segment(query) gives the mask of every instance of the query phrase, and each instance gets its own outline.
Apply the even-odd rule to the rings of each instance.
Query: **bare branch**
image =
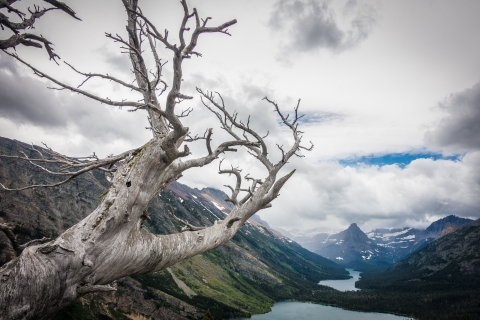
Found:
[[[81,21],[81,19],[77,17],[75,12],[69,7],[64,3],[56,0],[43,0],[46,2],[65,12],[74,18]]]
[[[156,66],[156,76],[155,74],[153,81],[152,79],[151,85],[154,89],[155,88],[157,87],[159,83],[161,83],[165,86],[161,89],[160,96],[166,90],[168,86],[165,81],[161,80],[163,67],[167,62],[166,62],[162,64],[160,59],[156,50],[156,47],[151,35],[150,34],[147,26],[146,33],[142,27],[141,32],[144,33],[148,40],[152,53],[153,54]]]
[[[285,116],[280,110],[277,104],[273,101],[265,97],[264,100],[265,100],[274,106],[274,110],[280,117],[282,121],[292,132],[294,140],[294,143],[290,150],[286,151],[285,152],[283,148],[277,144],[277,147],[281,150],[282,154],[282,160],[278,163],[276,165],[277,168],[281,168],[293,155],[300,156],[297,152],[303,149],[308,151],[312,150],[314,146],[312,142],[309,148],[303,147],[300,145],[302,137],[302,132],[298,130],[298,120],[302,118],[304,115],[299,116],[298,111],[301,99],[299,99],[295,108],[294,109],[294,115],[292,120],[288,122],[289,115]]]
[[[275,198],[279,196],[279,192],[283,186],[288,180],[295,172],[297,170],[292,170],[291,172],[281,178],[277,180],[264,199],[265,203],[264,206],[266,206],[272,202]]]
[[[193,33],[189,44],[183,51],[183,55],[188,56],[192,53],[197,44],[198,38],[201,34],[206,33],[223,33],[229,35],[228,30],[227,28],[237,23],[236,19],[229,21],[219,26],[215,27],[206,27],[206,24],[209,19],[210,18],[207,18],[201,27],[196,27]],[[195,13],[193,14],[196,14],[196,10]]]
[[[184,225],[184,226],[181,230],[181,232],[188,231],[198,231],[206,228],[204,227],[197,227],[190,224],[186,221],[177,217],[171,210],[167,210],[168,213],[177,221]]]
[[[25,18],[25,14],[19,10],[15,9],[11,5],[14,1],[0,1],[0,8],[7,8],[9,12],[13,12],[19,16],[22,20],[20,23],[11,22],[9,17],[0,12],[0,26],[3,30],[4,26],[10,29],[15,34],[4,40],[0,40],[0,49],[5,50],[9,48],[14,48],[19,45],[31,46],[33,47],[40,48],[44,47],[49,55],[51,60],[58,64],[57,59],[61,59],[53,50],[52,43],[42,36],[29,33],[20,34],[18,30],[24,30],[28,28],[34,28],[34,24],[36,20],[43,16],[46,12],[59,9],[79,20],[74,11],[62,2],[54,0],[43,0],[55,6],[52,8],[41,9],[38,5],[34,5],[34,11],[28,9],[30,16],[29,18]]]
[[[206,144],[207,150],[209,155],[212,155],[213,153],[211,147],[211,136],[213,135],[213,131],[211,127],[210,129],[209,127],[206,139]]]
[[[185,27],[189,19],[195,15],[196,11],[194,13],[190,14],[188,12],[188,8],[187,4],[185,0],[181,0],[181,3],[184,10],[184,15],[180,28],[179,32],[180,46],[179,50],[183,50],[185,46],[184,32],[189,30],[191,29]]]
[[[252,177],[248,176],[250,175],[248,174],[243,178],[248,181],[250,180],[252,181],[252,185],[247,189],[247,195],[238,203],[241,205],[243,205],[245,203],[254,196],[255,191],[256,193],[257,185],[261,185],[263,184],[262,179],[256,179]]]
[[[52,10],[56,10],[56,8],[52,8],[40,10],[40,8],[36,5],[34,5],[34,10],[33,12],[28,9],[30,13],[30,18],[26,19],[22,17],[22,22],[16,23],[9,21],[8,17],[1,13],[0,14],[0,24],[4,25],[10,29],[15,33],[18,33],[18,30],[22,30],[24,29],[31,28],[33,25],[36,19],[40,18],[42,16],[47,12]],[[15,11],[18,15],[21,11]]]
[[[254,137],[261,146],[261,150],[255,147],[248,147],[256,154],[255,156],[269,169],[273,166],[267,158],[267,148],[265,143],[262,137],[256,132],[249,127],[249,121],[246,126],[242,123],[236,120],[237,116],[237,113],[230,114],[226,109],[222,96],[218,92],[217,94],[221,102],[219,103],[215,100],[212,93],[209,94],[204,92],[199,88],[197,88],[197,92],[201,93],[201,100],[205,107],[215,114],[219,120],[222,125],[222,129],[226,131],[233,137],[238,140],[242,140],[239,135],[235,133],[233,129],[234,127],[241,130],[245,133],[247,133]],[[203,98],[207,99],[214,107],[221,112],[217,112],[204,101]]]
[[[52,77],[42,72],[20,58],[18,55],[7,52],[5,52],[9,55],[13,57],[28,67],[38,76],[42,78],[45,78],[53,82],[61,87],[61,88],[69,90],[73,92],[81,94],[92,99],[108,105],[123,107],[121,106],[138,107],[145,106],[145,104],[137,102],[129,101],[113,101],[107,98],[102,98],[88,92],[68,85],[63,83]]]
[[[165,44],[165,46],[169,49],[173,51],[176,51],[176,46],[173,45],[168,42],[168,32],[166,29],[163,35],[157,30],[156,26],[152,23],[141,13],[137,11],[134,11],[129,8],[127,8],[128,11],[142,18],[148,25],[153,31],[148,30],[148,33],[158,40]]]
[[[79,88],[90,79],[94,77],[97,77],[113,81],[135,91],[141,92],[141,89],[135,86],[118,79],[107,74],[106,75],[102,74],[94,73],[84,73],[79,71],[74,67],[70,64],[64,61],[65,64],[67,65],[76,72],[86,77],[86,79],[76,88]]]
[[[230,197],[225,200],[234,204],[234,205],[238,205],[238,202],[237,197],[239,193],[241,190],[241,170],[232,166],[231,169],[223,170],[221,169],[221,165],[224,160],[225,159],[222,159],[219,164],[219,173],[222,174],[231,174],[235,175],[236,179],[236,184],[235,188],[231,188],[233,187],[227,185],[227,187],[231,189],[232,193],[231,197]]]
[[[59,182],[52,184],[43,184],[31,185],[19,188],[8,188],[1,183],[0,185],[4,190],[11,191],[18,191],[40,187],[55,187],[66,183],[78,176],[84,173],[110,165],[112,165],[119,161],[137,154],[143,147],[130,150],[115,156],[102,159],[96,159],[92,161],[86,161],[82,162],[74,159],[63,156],[50,150],[55,159],[53,161],[44,158],[43,156],[39,159],[32,159],[26,156],[22,157],[16,157],[17,159],[29,161],[33,165],[53,175],[69,176],[67,178]],[[36,162],[61,163],[65,165],[61,167],[60,166],[59,171],[53,171],[37,164]],[[66,169],[71,169],[73,168],[79,168],[75,171],[66,171]],[[2,157],[12,158],[16,156],[8,156],[2,155]],[[104,171],[113,171],[108,169],[104,169]]]
[[[245,146],[247,147],[258,146],[258,143],[249,141],[241,140],[231,141],[225,142],[221,144],[214,150],[206,156],[196,159],[190,159],[186,161],[182,164],[182,171],[186,170],[193,167],[201,167],[205,165],[210,163],[217,158],[218,158],[219,154],[229,151],[235,152],[237,150],[232,148],[234,146]],[[209,141],[209,139],[206,140]]]

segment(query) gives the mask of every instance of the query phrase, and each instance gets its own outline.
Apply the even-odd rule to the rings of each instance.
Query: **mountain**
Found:
[[[452,230],[473,221],[471,220],[451,215],[434,222],[424,230],[411,228],[377,229],[371,231],[365,234],[356,224],[352,224],[348,229],[336,234],[331,234],[323,233],[303,236],[299,235],[292,238],[305,248],[346,266],[357,268],[363,270],[374,267],[383,267],[394,264],[427,245],[435,239],[440,237],[444,229]]]
[[[480,284],[480,219],[474,224],[462,226],[430,243],[422,249],[414,253],[407,258],[397,263],[389,268],[379,276],[375,276],[383,279],[381,286],[392,284],[399,287],[410,287],[409,282],[414,282],[416,287],[438,287],[439,290],[452,289],[459,286],[463,288],[470,287],[478,287]],[[372,283],[367,288],[373,288]]]
[[[61,312],[56,319],[127,319],[131,318],[176,319],[195,319],[203,317],[208,309],[216,319],[231,317],[241,317],[269,311],[274,301],[289,299],[308,300],[311,296],[312,288],[318,287],[317,282],[324,279],[348,279],[347,272],[336,264],[303,248],[291,240],[274,231],[260,220],[251,219],[244,225],[233,239],[226,245],[183,261],[166,270],[151,275],[136,275],[116,281],[117,292],[112,293],[88,295]],[[94,209],[109,186],[108,179],[102,171],[94,171],[57,188],[41,188],[12,192],[0,191],[0,222],[7,222],[15,225],[14,231],[20,244],[44,236],[52,238],[77,222]],[[209,188],[198,190],[175,181],[153,201],[148,211],[151,221],[144,226],[151,231],[158,234],[178,232],[182,226],[171,218],[168,211],[196,226],[212,225],[216,220],[223,219],[229,210],[230,204],[225,202],[226,195],[221,191]],[[57,180],[26,161],[21,162],[15,159],[0,158],[0,182],[11,188],[34,183],[51,183]],[[30,157],[37,153],[27,144],[0,137],[0,154],[17,155],[23,152]],[[0,265],[12,257],[13,252],[7,238],[0,231]]]
[[[356,286],[362,289],[374,290],[380,296],[384,298],[390,296],[395,299],[391,304],[405,304],[401,308],[408,309],[420,319],[478,319],[480,315],[480,219],[460,226],[456,230],[436,239],[404,260],[399,262],[382,272],[364,272]],[[388,305],[388,301],[383,302]]]
[[[360,280],[354,285],[361,290],[356,291],[340,292],[321,286],[314,293],[315,301],[321,303],[358,311],[390,313],[401,315],[408,319],[433,320],[468,319],[475,320],[480,319],[480,219],[459,226],[456,230],[434,240],[423,248],[412,254],[407,258],[384,270],[368,270],[361,273]],[[445,229],[449,223],[445,223]]]
[[[425,238],[437,238],[441,236],[442,232],[448,224],[455,226],[460,226],[464,225],[473,221],[474,220],[462,218],[452,215],[450,215],[446,217],[441,219],[434,222],[428,227],[424,230],[422,236]]]
[[[355,222],[345,230],[336,234],[328,235],[322,234],[312,238],[318,241],[312,244],[315,246],[315,253],[316,253],[340,264],[350,267],[361,269],[384,266],[390,264],[391,258],[387,249],[374,243],[358,226]],[[321,239],[324,241],[319,241]]]

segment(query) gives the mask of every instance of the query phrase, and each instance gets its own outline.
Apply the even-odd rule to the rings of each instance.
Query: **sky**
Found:
[[[188,1],[190,8],[196,7],[201,17],[211,17],[211,27],[236,18],[239,22],[229,28],[230,35],[208,34],[200,38],[197,49],[203,56],[185,61],[182,93],[194,96],[193,100],[179,104],[179,111],[191,107],[195,110],[184,121],[192,133],[202,135],[206,128],[214,128],[214,145],[228,139],[213,116],[201,104],[196,87],[221,93],[229,110],[237,110],[244,121],[251,115],[251,127],[263,134],[269,133],[267,140],[272,161],[278,161],[280,154],[274,144],[292,145],[291,134],[281,126],[271,106],[261,99],[266,96],[276,101],[285,113],[291,113],[300,98],[300,111],[305,115],[301,123],[304,145],[314,142],[314,149],[291,161],[282,172],[298,169],[269,209],[259,212],[260,217],[272,226],[289,230],[339,231],[356,222],[364,232],[380,227],[426,227],[432,222],[450,214],[475,219],[480,218],[480,44],[480,2],[475,0],[336,1],[298,0],[199,0]],[[145,114],[103,105],[72,93],[47,89],[51,84],[37,77],[0,51],[0,136],[40,145],[42,141],[57,151],[74,156],[117,154],[146,143],[151,136]],[[86,1],[66,1],[83,21],[78,21],[61,12],[49,12],[36,23],[33,32],[44,36],[54,43],[56,52],[62,59],[57,67],[44,50],[19,46],[17,53],[38,68],[69,84],[78,85],[84,80],[62,62],[67,61],[81,71],[107,73],[129,81],[133,80],[127,55],[122,54],[118,44],[105,37],[105,32],[126,36],[125,26],[126,14],[120,0]],[[159,30],[170,29],[169,39],[176,42],[183,9],[178,1],[139,0],[140,7]],[[196,188],[212,187],[228,191],[223,185],[230,183],[229,177],[218,175],[218,160],[208,166],[186,172],[180,182]],[[83,88],[101,96],[118,100],[135,97],[133,93],[109,82],[93,80],[86,83]],[[226,164],[232,164],[257,177],[264,176],[261,165],[245,152],[226,156]],[[190,145],[194,158],[207,153],[202,141]],[[171,60],[171,53],[158,46],[162,62]],[[165,66],[165,80],[170,82],[172,73],[170,61]],[[26,9],[33,1],[23,1],[18,3]],[[10,31],[0,31],[0,39],[5,39]]]

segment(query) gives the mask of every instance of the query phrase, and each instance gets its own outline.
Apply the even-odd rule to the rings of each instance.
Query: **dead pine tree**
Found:
[[[189,113],[190,109],[179,115],[175,112],[179,102],[193,98],[182,93],[182,61],[202,55],[194,50],[200,37],[207,33],[221,33],[229,35],[227,28],[235,24],[236,19],[214,27],[208,25],[209,18],[201,19],[196,9],[190,11],[185,0],[180,1],[184,11],[179,33],[179,43],[173,44],[168,38],[168,31],[161,33],[141,11],[136,0],[123,0],[127,15],[126,37],[106,33],[107,37],[119,43],[128,52],[135,78],[134,84],[108,75],[82,72],[71,65],[72,70],[84,76],[86,81],[92,78],[102,78],[124,86],[138,93],[140,101],[116,101],[101,97],[55,79],[8,50],[3,51],[31,69],[39,77],[48,79],[60,89],[78,93],[109,106],[126,107],[131,111],[145,112],[151,124],[152,138],[143,146],[101,159],[97,157],[75,158],[64,156],[50,149],[43,151],[36,149],[38,155],[34,158],[23,155],[1,155],[32,163],[37,167],[63,178],[60,182],[49,185],[31,185],[13,189],[0,185],[6,190],[21,190],[44,187],[55,187],[68,182],[79,175],[94,170],[102,170],[112,175],[111,185],[98,207],[85,218],[52,241],[41,243],[37,241],[24,245],[15,244],[15,236],[9,235],[18,256],[0,268],[0,312],[2,319],[47,319],[82,295],[93,292],[115,290],[109,284],[115,280],[129,275],[152,273],[166,268],[182,260],[212,249],[228,242],[248,219],[259,210],[270,207],[282,187],[294,172],[282,176],[278,173],[293,155],[300,156],[301,149],[312,149],[301,146],[302,132],[298,130],[300,116],[296,105],[292,117],[285,116],[274,101],[265,98],[266,104],[270,104],[283,123],[292,133],[293,143],[289,149],[278,146],[282,155],[276,163],[269,159],[265,138],[237,118],[236,112],[228,112],[221,95],[197,89],[204,106],[216,115],[223,129],[230,135],[231,140],[212,146],[212,129],[207,129],[203,137],[190,137],[188,128],[182,124],[181,118]],[[228,199],[233,205],[231,213],[222,221],[218,221],[212,226],[199,227],[174,217],[185,225],[181,232],[167,235],[155,235],[142,228],[142,223],[149,218],[145,213],[151,201],[172,182],[179,178],[185,170],[210,164],[223,153],[234,151],[239,147],[244,148],[266,169],[267,175],[261,178],[242,177],[239,168],[223,169],[220,165],[219,173],[233,175],[236,179]],[[162,78],[162,63],[155,48],[155,42],[163,44],[173,55],[173,79],[168,85]],[[185,142],[204,141],[206,148],[206,156],[184,159],[191,153]],[[153,53],[155,72],[150,72],[144,57],[147,51]],[[158,94],[167,94],[165,106],[159,105]],[[8,226],[2,225],[1,231],[10,232]],[[58,165],[58,170],[49,169],[52,163]],[[0,5],[10,1],[0,1]]]

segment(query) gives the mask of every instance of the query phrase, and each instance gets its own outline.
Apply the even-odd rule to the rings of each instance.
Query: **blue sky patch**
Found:
[[[313,124],[338,120],[342,120],[345,116],[339,113],[334,113],[321,111],[309,112],[310,111],[305,112],[301,112],[301,110],[299,110],[299,116],[303,115],[304,116],[298,120],[302,124]],[[291,113],[289,119],[294,116],[294,112],[289,112]]]
[[[439,153],[430,153],[427,152],[423,153],[395,153],[380,155],[372,155],[352,158],[339,160],[339,163],[344,166],[350,166],[352,167],[360,165],[379,165],[377,166],[391,165],[395,164],[402,168],[408,165],[413,161],[417,159],[449,160],[456,161],[460,159],[461,155],[445,156]]]

